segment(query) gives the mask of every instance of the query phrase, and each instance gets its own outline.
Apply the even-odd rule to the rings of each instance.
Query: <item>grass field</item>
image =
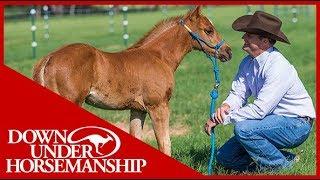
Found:
[[[173,96],[170,102],[171,110],[170,121],[173,157],[181,162],[202,173],[206,173],[210,142],[209,137],[205,135],[202,128],[208,116],[209,106],[209,93],[213,84],[213,78],[211,72],[211,65],[203,53],[193,51],[187,55],[175,74],[176,85]],[[36,23],[38,27],[37,34],[37,59],[65,44],[77,42],[88,43],[98,48],[112,52],[124,49],[122,38],[122,15],[115,16],[115,34],[108,33],[109,17],[105,15],[92,15],[90,16],[69,16],[53,17],[49,19],[50,29],[50,38],[48,42],[44,38],[43,19],[38,18]],[[297,24],[291,22],[292,15],[284,11],[279,15],[283,22],[283,29],[292,44],[288,45],[277,42],[276,46],[296,68],[302,81],[315,103],[315,10],[312,5],[310,15],[299,15]],[[246,8],[242,6],[221,6],[217,7],[204,8],[204,14],[208,16],[226,41],[233,48],[233,59],[229,62],[220,64],[222,84],[220,90],[219,104],[226,98],[233,78],[237,70],[239,62],[246,55],[241,49],[242,45],[241,33],[232,30],[231,25],[236,18],[246,13]],[[28,77],[31,77],[32,67],[36,60],[32,58],[31,43],[30,20],[5,21],[5,64]],[[169,17],[186,13],[186,8],[169,9],[167,17],[160,12],[149,12],[133,13],[128,15],[129,24],[128,29],[130,35],[129,44],[134,43],[155,24],[160,20]],[[315,127],[305,143],[291,151],[300,154],[300,160],[292,169],[281,171],[276,174],[315,174],[316,160],[315,151]],[[123,124],[124,128],[128,128],[129,122],[129,111],[109,111],[98,109],[85,105],[84,108],[102,118],[107,119],[118,125]],[[216,127],[217,147],[221,146],[225,141],[233,135],[233,128],[231,124],[227,126],[220,126]],[[152,137],[151,121],[147,116],[145,132],[145,141],[156,148],[156,142]],[[228,172],[219,166],[216,174],[234,174],[234,172]],[[265,10],[272,13],[272,6],[265,6]]]

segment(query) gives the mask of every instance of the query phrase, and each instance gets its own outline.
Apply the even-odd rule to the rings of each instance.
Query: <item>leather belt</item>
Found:
[[[298,117],[306,121],[312,126],[313,124],[314,119],[309,117]]]

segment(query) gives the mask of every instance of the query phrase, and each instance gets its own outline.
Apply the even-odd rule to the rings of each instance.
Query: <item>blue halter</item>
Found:
[[[222,40],[217,44],[213,46],[208,42],[201,38],[198,33],[192,32],[190,28],[189,27],[185,25],[184,19],[180,19],[179,23],[187,29],[190,34],[192,38],[198,42],[202,50],[206,55],[208,59],[212,62],[212,69],[214,76],[215,80],[215,84],[213,89],[211,90],[210,95],[211,99],[210,108],[210,112],[209,116],[211,119],[211,115],[215,112],[215,107],[216,101],[218,97],[218,88],[220,84],[219,68],[218,66],[217,59],[213,56],[211,56],[208,52],[204,50],[202,43],[218,52],[219,50],[224,43],[224,40]],[[208,175],[212,175],[213,168],[211,168],[215,166],[215,137],[214,128],[212,128],[210,137],[211,147],[210,154],[210,158],[208,162]]]

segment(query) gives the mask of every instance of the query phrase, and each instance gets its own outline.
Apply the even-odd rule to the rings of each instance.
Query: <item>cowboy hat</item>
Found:
[[[240,17],[233,22],[232,27],[234,30],[238,31],[245,32],[262,35],[265,37],[279,41],[290,44],[289,40],[288,39],[284,33],[280,30],[282,23],[280,19],[275,16],[272,15],[262,11],[257,11],[252,15],[245,15]]]

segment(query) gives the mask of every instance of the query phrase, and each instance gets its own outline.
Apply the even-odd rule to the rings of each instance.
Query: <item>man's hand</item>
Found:
[[[230,110],[230,106],[227,104],[223,104],[216,110],[214,118],[215,122],[217,122],[219,124],[223,123],[223,117],[228,114]]]
[[[215,126],[219,124],[215,122],[211,119],[208,119],[205,125],[204,124],[204,129],[206,133],[210,136],[211,132],[211,129],[215,127]]]

